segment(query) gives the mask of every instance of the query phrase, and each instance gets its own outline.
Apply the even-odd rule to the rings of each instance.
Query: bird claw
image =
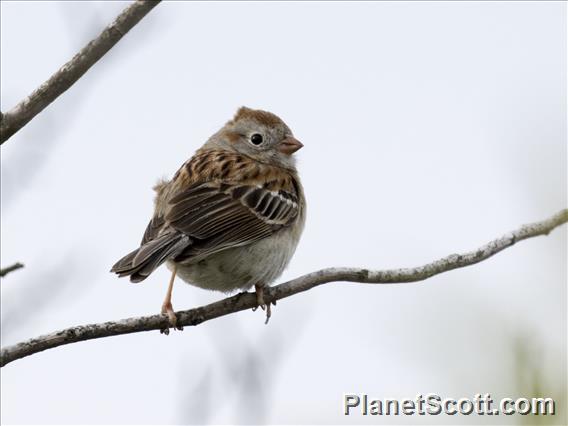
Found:
[[[256,294],[257,300],[257,308],[258,306],[262,307],[265,306],[264,295],[264,287],[260,285],[255,285]]]
[[[266,316],[265,325],[267,325],[271,316],[271,303],[268,303],[266,306]]]
[[[271,316],[271,304],[277,305],[275,301],[266,303],[264,299],[264,287],[260,285],[255,285],[256,294],[257,300],[257,306],[252,308],[254,313],[259,307],[264,311],[266,311],[266,317],[265,324],[268,324],[269,320]]]
[[[177,326],[177,317],[173,309],[171,302],[169,303],[164,303],[162,306],[161,314],[167,316],[169,321],[170,326],[175,329],[181,331],[183,330],[183,326]],[[169,327],[160,329],[161,334],[169,335]]]

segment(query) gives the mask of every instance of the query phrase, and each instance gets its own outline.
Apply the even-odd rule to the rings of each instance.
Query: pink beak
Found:
[[[278,149],[281,152],[285,154],[290,155],[294,153],[303,147],[303,144],[299,141],[293,137],[289,136],[280,142]]]

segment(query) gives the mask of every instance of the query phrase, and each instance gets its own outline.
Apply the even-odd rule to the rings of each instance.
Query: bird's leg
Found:
[[[256,283],[255,288],[257,299],[257,307],[253,308],[253,312],[254,311],[260,306],[262,310],[266,310],[266,319],[265,324],[268,324],[268,322],[271,316],[271,303],[265,303],[264,296],[264,286],[262,285],[257,284]]]
[[[255,284],[255,288],[257,300],[257,307],[254,308],[255,311],[259,306],[263,310],[265,309],[264,294],[264,286],[263,286],[259,284]]]
[[[177,319],[171,302],[173,286],[177,271],[177,266],[174,265],[171,277],[169,283],[165,299],[162,305],[161,313],[167,315],[170,323],[172,327],[178,330],[183,330],[183,327],[177,325]],[[169,328],[165,328],[160,331],[162,333],[168,335],[169,333]]]

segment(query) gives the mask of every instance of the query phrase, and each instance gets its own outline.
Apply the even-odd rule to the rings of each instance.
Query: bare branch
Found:
[[[3,277],[9,273],[24,267],[24,266],[22,263],[18,262],[10,266],[3,268],[0,269],[0,277]]]
[[[2,114],[0,118],[0,145],[11,137],[58,97],[68,89],[100,59],[131,29],[148,13],[158,4],[160,0],[138,0],[126,7],[123,11],[112,23],[103,30],[99,36],[91,41],[68,62],[30,95],[9,111]]]
[[[462,254],[453,254],[420,267],[377,271],[355,268],[329,268],[308,274],[271,288],[265,292],[265,299],[268,303],[294,295],[325,283],[340,281],[374,284],[405,283],[420,281],[441,273],[475,264],[486,259],[524,239],[547,234],[557,227],[568,222],[568,208],[545,220],[524,226],[488,243],[476,250]],[[87,340],[118,335],[166,328],[169,324],[167,317],[163,315],[154,315],[73,327],[28,340],[2,349],[0,355],[0,367],[13,361],[54,347]],[[240,311],[250,309],[256,306],[256,297],[254,293],[242,293],[199,308],[177,312],[178,326],[194,326],[209,320]]]

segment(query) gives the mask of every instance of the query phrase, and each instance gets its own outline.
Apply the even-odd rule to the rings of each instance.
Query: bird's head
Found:
[[[250,109],[246,107],[241,107],[230,121],[218,132],[209,139],[204,147],[222,149],[242,154],[261,162],[289,169],[295,169],[295,159],[293,154],[304,146],[298,140],[294,138],[291,129],[277,116],[267,111]]]

